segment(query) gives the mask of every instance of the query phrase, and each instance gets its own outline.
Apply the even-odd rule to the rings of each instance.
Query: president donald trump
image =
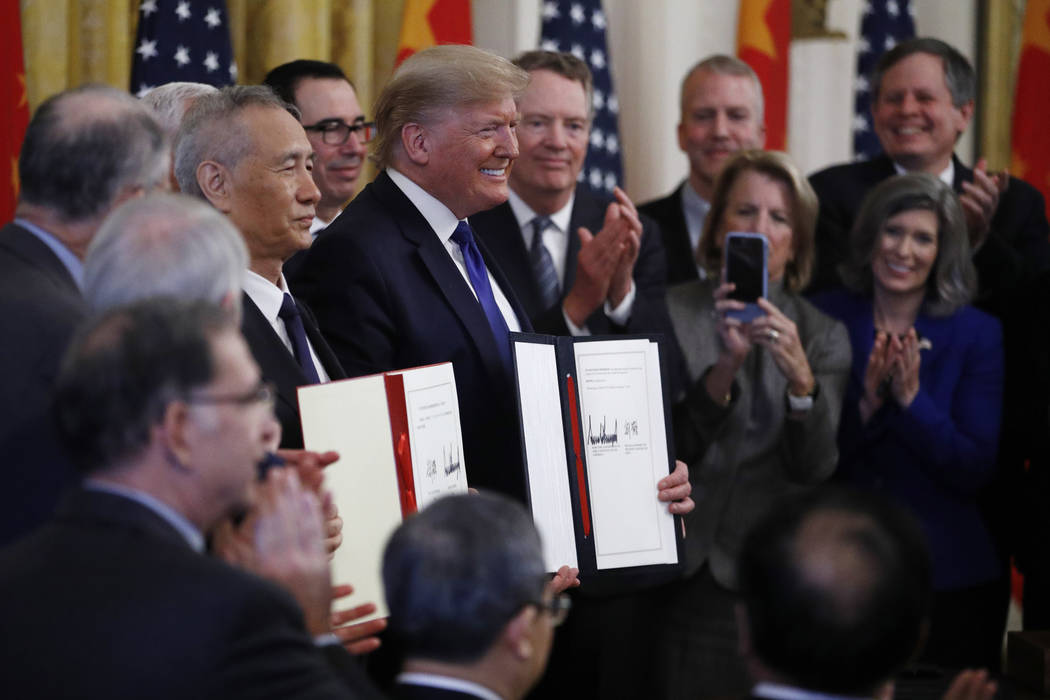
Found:
[[[376,107],[377,136],[374,153],[380,172],[312,246],[292,287],[314,308],[322,330],[350,377],[448,360],[453,362],[459,396],[466,465],[472,486],[490,487],[521,499],[525,498],[512,383],[508,331],[530,330],[528,318],[511,293],[509,285],[473,237],[466,217],[507,200],[507,172],[517,155],[515,98],[528,83],[528,75],[506,60],[470,46],[441,46],[415,54],[402,65],[378,99]]]
[[[380,95],[374,112],[378,131],[373,153],[381,172],[316,240],[291,286],[315,309],[322,331],[350,376],[446,361],[454,363],[467,471],[471,486],[494,489],[524,502],[525,489],[508,332],[532,330],[526,313],[514,296],[509,283],[470,228],[468,217],[506,201],[508,172],[518,155],[516,100],[528,84],[529,74],[502,58],[471,46],[439,46],[419,52],[405,61]],[[675,514],[691,508],[684,466],[659,483],[661,500],[685,499],[670,506]]]

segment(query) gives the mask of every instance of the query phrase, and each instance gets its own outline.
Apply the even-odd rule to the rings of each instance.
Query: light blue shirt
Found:
[[[682,206],[691,248],[700,278],[705,280],[707,276],[707,270],[695,260],[705,222],[712,205],[702,198],[694,189],[687,179],[682,188]]]
[[[15,218],[14,223],[26,229],[51,249],[65,267],[76,284],[78,288],[83,289],[83,265],[81,260],[59,240],[49,232],[22,218]]]

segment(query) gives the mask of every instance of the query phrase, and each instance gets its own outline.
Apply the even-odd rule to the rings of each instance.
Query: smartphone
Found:
[[[764,314],[757,304],[758,298],[767,296],[768,264],[768,242],[765,236],[761,234],[744,232],[729,232],[726,237],[724,246],[726,281],[735,284],[735,288],[728,298],[746,303],[748,308],[737,311],[730,311],[726,315],[746,322]]]

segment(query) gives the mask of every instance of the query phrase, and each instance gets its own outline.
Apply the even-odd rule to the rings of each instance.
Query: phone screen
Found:
[[[727,281],[735,284],[735,288],[728,298],[748,303],[755,303],[763,292],[764,258],[763,240],[759,237],[741,236],[731,236],[726,239],[727,247],[726,264]]]

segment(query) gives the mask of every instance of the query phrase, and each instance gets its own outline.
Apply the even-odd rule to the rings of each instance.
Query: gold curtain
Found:
[[[355,84],[361,105],[369,112],[378,89],[391,74],[400,26],[403,0],[227,0],[235,58],[241,83],[258,83],[273,66],[298,58],[310,58],[335,62],[343,68]],[[87,82],[99,82],[128,89],[139,0],[20,0],[28,95],[31,109],[55,92]]]

